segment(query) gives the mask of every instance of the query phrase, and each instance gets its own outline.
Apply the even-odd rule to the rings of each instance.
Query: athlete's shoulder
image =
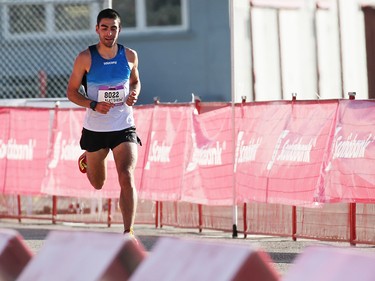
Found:
[[[125,46],[126,56],[128,61],[133,63],[137,61],[138,60],[138,56],[137,52],[133,49],[126,47]]]
[[[127,53],[131,53],[137,55],[137,52],[135,50],[128,47],[124,47]]]
[[[74,68],[78,70],[79,69],[80,69],[85,72],[88,72],[89,68],[90,70],[91,62],[91,55],[89,49],[85,49],[78,54],[75,60]]]
[[[82,62],[90,62],[91,58],[91,54],[89,48],[86,49],[82,51],[78,54],[77,59],[78,60]]]

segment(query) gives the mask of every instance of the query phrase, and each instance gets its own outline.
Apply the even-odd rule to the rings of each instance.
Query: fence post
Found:
[[[349,216],[350,234],[350,244],[354,246],[355,244],[356,246],[356,242],[355,242],[357,238],[356,235],[356,203],[349,203]]]
[[[203,209],[202,204],[198,204],[198,217],[199,229],[199,233],[203,232],[202,231],[203,223]]]
[[[241,109],[242,119],[244,116],[244,106],[246,102],[247,98],[246,96],[241,96],[241,100],[242,100],[241,105]]]
[[[159,224],[159,201],[156,201],[155,204],[155,228],[158,228]]]
[[[195,103],[195,107],[197,111],[198,114],[202,113],[201,112],[201,99],[200,97],[193,94],[192,93],[193,102]]]
[[[356,92],[348,92],[349,98],[349,100],[355,100]]]
[[[199,233],[203,232],[202,231],[203,223],[203,218],[202,220],[203,215],[203,211],[202,204],[198,204],[198,223]],[[200,114],[201,112],[201,100],[199,96],[194,95],[194,93],[192,93],[192,101],[194,102],[197,113]]]
[[[54,195],[52,197],[52,224],[56,224],[57,210],[57,197],[58,196]]]
[[[111,220],[112,222],[111,215],[112,203],[112,199],[110,198],[109,197],[107,202],[108,206],[108,211],[107,222],[107,226],[110,227],[111,227]]]
[[[297,235],[296,237],[297,231],[297,218],[296,220],[297,214],[296,207],[294,204],[292,207],[292,237],[293,241],[296,241],[297,239]],[[292,93],[292,102],[296,101],[297,93]]]
[[[247,226],[248,228],[247,223],[247,205],[246,201],[243,205],[243,218],[244,234],[244,238],[247,238]]]
[[[160,213],[161,211],[161,202],[157,201],[156,200],[155,211],[155,228],[158,228],[159,227],[159,206],[160,208]],[[154,103],[154,105],[158,105],[160,102],[160,98],[157,96],[156,95],[153,99]],[[160,222],[161,220],[161,214],[160,216]],[[161,226],[160,224],[160,228]],[[161,224],[161,221],[160,223]]]
[[[355,240],[356,242],[357,237],[356,236],[356,203],[349,203],[349,216],[350,234],[350,244],[352,245],[356,245]],[[355,100],[356,92],[348,92],[349,98],[349,100]]]
[[[297,215],[296,206],[292,206],[292,237],[293,241],[296,241],[297,239]]]
[[[247,238],[247,204],[245,201],[243,204],[243,230],[244,238]],[[245,96],[241,96],[241,111],[242,119],[244,116],[244,106],[246,102],[247,98],[247,96],[243,95]],[[233,237],[237,237],[238,235],[238,230],[233,228]],[[236,195],[236,190],[234,187],[234,191],[233,195],[234,199]],[[233,184],[235,185],[236,184],[235,177],[233,180]],[[236,162],[235,156],[234,155],[234,159],[233,160],[235,164]],[[234,204],[236,204],[236,200],[234,200]],[[233,134],[234,139],[235,139],[235,135]],[[235,221],[239,220],[238,219],[237,217]],[[237,208],[237,206],[234,206],[234,208]],[[236,176],[234,175],[233,175],[234,177]],[[234,120],[233,123],[234,125]]]
[[[160,223],[160,228],[164,227],[163,226],[162,219],[163,221],[163,203],[161,200],[159,203],[159,211],[160,219],[159,217]]]
[[[54,140],[56,133],[58,125],[58,114],[60,102],[58,101],[55,102],[55,103],[53,119],[52,118],[53,123],[51,135],[51,142],[50,147],[48,151],[48,154],[53,153],[53,146]],[[58,196],[54,195],[52,197],[52,224],[56,224],[57,210],[57,197]]]
[[[21,197],[18,193],[17,198],[18,214],[18,220],[21,224],[22,211],[21,202]]]

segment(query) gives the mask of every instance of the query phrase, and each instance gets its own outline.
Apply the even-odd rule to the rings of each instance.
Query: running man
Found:
[[[100,41],[95,45],[90,46],[76,57],[67,88],[67,96],[70,101],[78,105],[86,108],[80,144],[81,148],[85,151],[79,159],[79,167],[81,172],[86,173],[89,181],[94,188],[98,190],[102,189],[107,175],[107,157],[110,150],[112,150],[121,190],[119,200],[124,226],[124,233],[128,233],[133,236],[133,227],[137,204],[137,195],[134,177],[134,173],[138,155],[137,144],[142,145],[136,133],[132,107],[136,102],[141,89],[141,84],[138,69],[138,57],[135,51],[117,43],[118,37],[121,30],[121,17],[114,9],[104,9],[97,16],[96,32]],[[85,88],[86,96],[79,93],[82,83]]]

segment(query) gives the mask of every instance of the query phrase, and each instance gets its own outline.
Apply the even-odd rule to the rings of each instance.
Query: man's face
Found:
[[[108,18],[103,18],[96,27],[96,31],[99,36],[99,39],[101,43],[107,47],[112,47],[117,41],[119,33],[121,29],[120,25],[119,20],[110,19]]]

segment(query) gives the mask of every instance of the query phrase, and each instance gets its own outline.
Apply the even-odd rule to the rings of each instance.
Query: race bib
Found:
[[[99,88],[98,93],[98,102],[102,102],[103,101],[111,103],[115,105],[123,105],[125,101],[125,90],[123,86],[120,86],[112,87],[103,86]]]

